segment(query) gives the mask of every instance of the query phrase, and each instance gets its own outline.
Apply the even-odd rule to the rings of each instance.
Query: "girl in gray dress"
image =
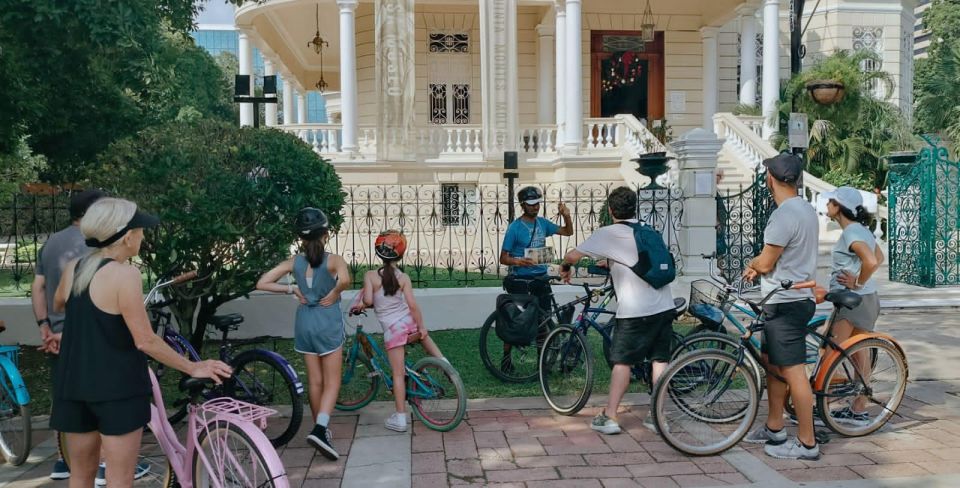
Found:
[[[861,304],[853,309],[842,308],[837,311],[832,328],[833,339],[840,345],[853,335],[873,331],[880,312],[877,284],[873,276],[883,260],[884,256],[873,235],[865,226],[872,216],[863,208],[863,200],[859,191],[850,187],[842,187],[822,195],[828,200],[827,215],[842,227],[842,233],[832,252],[832,269],[830,287],[832,292],[849,290],[862,296]],[[840,422],[855,425],[865,425],[870,422],[866,410],[866,397],[858,397],[853,404],[830,413]],[[869,360],[865,354],[858,354],[856,359],[864,370],[869,369]]]
[[[259,290],[296,295],[300,303],[296,313],[294,329],[294,346],[296,351],[304,354],[309,386],[308,391],[311,408],[316,424],[306,440],[330,460],[337,460],[340,456],[333,447],[328,427],[330,417],[339,391],[341,379],[342,347],[345,337],[343,318],[340,308],[340,294],[352,284],[348,268],[342,257],[324,251],[329,237],[329,225],[327,217],[321,210],[308,207],[299,211],[296,221],[296,231],[301,240],[302,252],[291,257],[263,275],[256,285]],[[276,281],[292,272],[296,283],[281,284]]]

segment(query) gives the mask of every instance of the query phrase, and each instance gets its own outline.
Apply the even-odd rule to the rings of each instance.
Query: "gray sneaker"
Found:
[[[809,460],[814,461],[820,459],[820,454],[819,443],[812,448],[806,448],[796,437],[792,441],[775,444],[769,443],[764,447],[765,453],[769,456],[779,459],[788,459]]]
[[[784,443],[787,439],[787,434],[785,429],[782,429],[778,432],[773,432],[765,424],[751,431],[743,440],[744,442],[756,444],[763,444],[768,442],[777,443]]]
[[[605,415],[604,413],[600,413],[591,421],[591,429],[606,434],[619,434],[621,431],[619,424]]]

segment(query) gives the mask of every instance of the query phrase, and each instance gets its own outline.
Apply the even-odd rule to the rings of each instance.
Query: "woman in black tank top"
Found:
[[[104,198],[93,204],[81,221],[81,231],[94,252],[89,256],[66,266],[54,300],[54,309],[66,311],[64,328],[60,343],[52,346],[60,351],[60,358],[54,376],[53,401],[51,427],[66,434],[71,456],[70,488],[92,486],[102,453],[107,465],[106,478],[110,487],[131,487],[143,429],[150,419],[151,386],[147,370],[147,355],[166,365],[198,378],[210,378],[217,382],[231,374],[230,367],[219,361],[190,362],[172,350],[152,331],[143,303],[140,271],[125,262],[138,254],[143,237],[143,229],[157,225],[158,218],[139,211],[134,203],[123,199]]]

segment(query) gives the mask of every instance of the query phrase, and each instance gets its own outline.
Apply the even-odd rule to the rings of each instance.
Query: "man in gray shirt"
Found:
[[[35,277],[31,288],[32,292],[31,299],[34,313],[39,327],[43,344],[41,350],[48,352],[51,360],[51,371],[55,371],[59,340],[55,341],[62,333],[65,314],[54,312],[53,301],[64,268],[71,260],[87,255],[90,251],[80,230],[80,221],[87,210],[96,200],[105,196],[104,192],[97,190],[87,190],[71,196],[69,207],[71,225],[51,236],[40,250],[36,267]],[[69,470],[61,457],[55,464],[50,477],[54,479],[69,479]]]
[[[757,428],[746,437],[747,442],[766,443],[765,452],[774,458],[816,460],[820,455],[813,428],[813,396],[805,368],[806,351],[805,340],[807,322],[813,317],[815,306],[813,288],[780,290],[764,306],[763,352],[773,374],[767,375],[769,413],[765,425]],[[751,261],[744,273],[744,278],[752,280],[760,276],[762,297],[781,287],[781,280],[788,280],[797,283],[815,280],[819,237],[819,226],[815,209],[798,195],[798,184],[803,171],[803,162],[797,155],[781,154],[762,162],[767,169],[766,184],[771,191],[777,207],[770,216],[764,232],[764,247],[760,255]],[[797,437],[789,442],[784,427],[784,401],[789,390],[797,414],[798,426]],[[779,381],[778,376],[787,382]]]

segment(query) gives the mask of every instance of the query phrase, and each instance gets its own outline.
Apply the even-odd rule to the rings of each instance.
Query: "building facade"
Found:
[[[720,156],[720,170],[731,183],[750,175],[759,149],[775,130],[761,118],[733,117],[730,113],[737,104],[758,105],[765,114],[773,113],[781,81],[789,76],[790,0],[656,0],[632,2],[605,0],[273,0],[246,3],[233,12],[241,74],[256,74],[256,52],[263,57],[263,73],[280,75],[284,100],[277,112],[267,114],[267,124],[294,132],[334,164],[346,184],[492,182],[502,179],[504,151],[518,151],[522,181],[636,181],[632,158],[643,152],[668,151],[666,133],[678,136],[699,127],[727,138]],[[897,80],[892,101],[908,113],[911,103],[916,2],[912,0],[825,0],[807,3],[803,19],[806,62],[839,49],[871,49],[881,55],[881,65],[862,68],[887,70]],[[302,116],[322,79],[329,122],[317,122]],[[252,124],[252,108],[243,108],[239,123]]]

